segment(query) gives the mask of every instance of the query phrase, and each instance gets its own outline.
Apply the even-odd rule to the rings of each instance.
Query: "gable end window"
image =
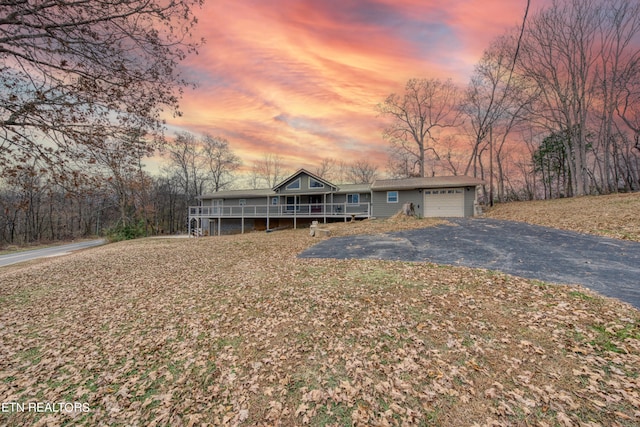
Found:
[[[287,191],[288,190],[292,190],[299,189],[301,188],[300,179],[299,177],[298,179],[297,179],[286,186]]]
[[[311,177],[309,177],[309,188],[324,188],[324,184],[321,182]]]
[[[398,191],[387,191],[387,203],[398,203]]]

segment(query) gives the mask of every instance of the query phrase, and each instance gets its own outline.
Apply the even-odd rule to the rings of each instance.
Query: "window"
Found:
[[[279,198],[277,197],[272,197],[271,200],[271,204],[274,205],[278,205],[278,202]]]
[[[286,186],[286,189],[289,190],[300,189],[301,187],[300,182],[300,178],[297,179]]]
[[[388,191],[387,194],[387,203],[398,203],[398,191]]]
[[[324,184],[315,179],[311,177],[309,177],[309,188],[324,188]]]
[[[246,199],[239,199],[239,205],[241,206],[245,206],[246,204]]]
[[[294,212],[294,209],[299,212],[300,210],[300,197],[298,196],[287,196],[286,199],[286,210],[290,212]]]
[[[359,194],[347,194],[347,204],[359,204]]]

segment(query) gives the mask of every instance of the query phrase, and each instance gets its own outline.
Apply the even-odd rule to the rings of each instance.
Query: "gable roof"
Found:
[[[330,182],[314,174],[303,168],[301,168],[293,174],[285,179],[274,187],[273,186],[273,191],[277,191],[284,186],[295,179],[300,175],[305,174],[309,176],[317,181],[322,183],[326,186],[335,190],[337,190],[338,187]]]
[[[371,191],[406,190],[433,188],[460,187],[475,186],[484,184],[485,182],[478,178],[466,176],[446,176],[418,178],[376,180],[373,184],[344,184],[339,187],[311,173],[304,169],[299,169],[298,171],[273,188],[229,190],[221,191],[200,196],[199,199],[233,199],[263,197],[279,195],[277,190],[299,176],[303,173],[323,183],[331,189],[335,194],[358,193],[363,193]]]
[[[478,178],[466,176],[438,176],[434,177],[413,178],[397,179],[376,180],[371,186],[372,191],[399,190],[407,190],[429,188],[461,187],[481,185],[485,182]]]

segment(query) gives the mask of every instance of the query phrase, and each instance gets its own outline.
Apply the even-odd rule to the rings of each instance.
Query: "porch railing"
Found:
[[[288,217],[345,217],[349,216],[364,217],[369,217],[371,211],[370,203],[349,204],[347,203],[322,203],[318,204],[298,204],[264,205],[224,206],[195,206],[189,207],[189,217],[203,217],[216,218],[220,217],[247,218]]]

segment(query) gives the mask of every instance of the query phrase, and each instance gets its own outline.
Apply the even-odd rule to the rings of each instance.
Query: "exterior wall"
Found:
[[[240,206],[240,200],[245,200],[247,205],[252,205],[263,206],[267,204],[267,198],[265,195],[264,197],[244,198],[227,198],[223,199],[222,206]],[[219,199],[202,199],[203,206],[211,206],[215,205],[214,200],[221,200]],[[269,204],[271,200],[271,197],[269,197]]]
[[[392,216],[399,212],[405,203],[413,203],[416,215],[423,216],[423,212],[422,193],[417,190],[408,190],[402,191],[398,190],[398,203],[387,203],[387,191],[374,191],[372,201],[372,216],[379,218],[387,218]]]
[[[371,193],[353,192],[348,192],[350,193],[345,193],[333,194],[333,203],[345,203],[347,200],[347,196],[353,194],[358,194],[360,203],[371,203]],[[327,203],[331,203],[331,195],[327,195]]]
[[[333,197],[334,203],[344,203],[347,199],[347,195],[355,194],[359,194],[359,199],[361,203],[371,203],[371,193],[367,192],[365,193],[361,192],[357,192],[353,192],[334,194]],[[330,194],[327,197],[328,203],[330,200]]]
[[[308,174],[302,173],[285,182],[279,186],[279,194],[283,195],[292,194],[302,194],[317,193],[321,194],[324,193],[329,192],[336,189],[323,183],[324,187],[310,187],[310,182],[312,178]],[[287,189],[287,185],[288,186],[299,179],[300,181],[300,187],[296,189]]]
[[[476,196],[477,190],[476,192],[476,187],[466,187],[464,190],[464,217],[473,217],[475,214],[475,206]]]
[[[399,198],[398,203],[387,203],[387,191],[377,191],[373,192],[372,212],[372,216],[379,218],[388,218],[400,211],[405,203],[413,203],[416,215],[424,217],[424,203],[423,192],[418,190],[407,190],[405,191],[398,191]],[[476,187],[464,187],[464,217],[473,217],[475,212]]]

